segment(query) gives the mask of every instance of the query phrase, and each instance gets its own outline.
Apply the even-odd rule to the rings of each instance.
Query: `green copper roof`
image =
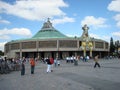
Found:
[[[66,36],[55,29],[52,25],[52,24],[49,20],[48,18],[48,21],[44,23],[42,29],[38,32],[36,32],[38,33],[31,38],[35,38],[42,39],[55,38],[67,38],[67,36]]]

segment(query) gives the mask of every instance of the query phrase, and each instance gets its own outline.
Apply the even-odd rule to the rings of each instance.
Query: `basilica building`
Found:
[[[33,37],[25,39],[13,40],[9,42],[6,43],[4,47],[4,51],[7,58],[18,58],[27,57],[25,58],[32,57],[44,58],[50,56],[51,56],[55,58],[57,57],[61,59],[65,59],[66,57],[75,56],[88,56],[93,57],[97,54],[99,54],[100,57],[104,57],[104,56],[108,55],[109,47],[109,43],[103,40],[90,37],[88,32],[89,28],[87,25],[85,25],[81,28],[83,31],[82,35],[79,37],[69,37],[63,34],[53,27],[52,24],[49,19],[45,22],[44,22],[42,27],[41,30],[36,33]]]

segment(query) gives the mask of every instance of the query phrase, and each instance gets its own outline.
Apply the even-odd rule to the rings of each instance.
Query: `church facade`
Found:
[[[89,28],[88,28],[86,24],[83,28],[82,26],[83,32],[83,33],[81,37],[69,37],[63,34],[57,30],[52,26],[52,24],[49,19],[43,24],[43,26],[40,31],[39,31],[31,38],[26,39],[14,40],[11,41],[6,43],[4,47],[4,51],[7,58],[18,58],[27,57],[25,58],[32,57],[44,58],[50,56],[51,56],[55,58],[57,57],[63,59],[67,58],[65,57],[76,56],[88,56],[93,57],[97,54],[101,55],[100,56],[100,57],[104,57],[104,56],[108,55],[109,47],[109,46],[108,42],[105,41],[100,39],[96,39],[89,36],[88,31]]]

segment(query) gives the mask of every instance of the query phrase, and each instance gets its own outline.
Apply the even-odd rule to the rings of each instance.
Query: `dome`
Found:
[[[51,22],[50,22],[48,18],[48,21],[43,24],[43,26],[39,32],[36,33],[38,34],[36,34],[31,38],[43,39],[56,38],[66,38],[68,37],[57,30],[53,27]]]

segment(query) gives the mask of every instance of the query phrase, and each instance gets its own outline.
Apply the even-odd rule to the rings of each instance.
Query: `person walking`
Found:
[[[46,59],[47,65],[47,73],[50,72],[51,72],[51,65],[50,58],[48,58]]]
[[[34,74],[35,65],[35,61],[34,58],[31,58],[30,60],[31,70],[31,74]]]
[[[94,59],[95,63],[94,67],[95,69],[97,65],[100,69],[100,64],[98,63],[98,59],[99,55],[96,55]]]
[[[25,66],[24,61],[22,61],[21,68],[21,76],[25,75]]]
[[[57,65],[60,66],[60,60],[57,60]]]
[[[57,57],[54,61],[55,68],[57,65]]]
[[[53,72],[53,67],[54,61],[53,57],[50,57],[51,68],[51,72]]]

